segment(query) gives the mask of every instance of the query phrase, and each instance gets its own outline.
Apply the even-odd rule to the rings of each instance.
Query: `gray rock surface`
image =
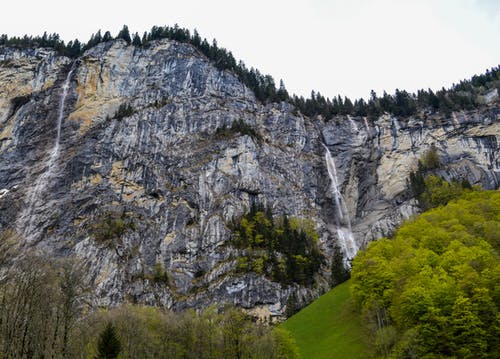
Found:
[[[290,293],[296,293],[299,302],[307,303],[328,288],[328,266],[324,267],[312,287],[284,286],[252,273],[241,275],[233,271],[239,252],[227,244],[231,237],[229,222],[247,211],[251,202],[257,200],[273,208],[274,213],[309,218],[316,223],[322,251],[330,259],[336,239],[334,207],[322,144],[326,144],[334,156],[341,188],[359,247],[390,233],[402,222],[418,212],[415,201],[408,196],[406,181],[421,155],[434,144],[446,165],[441,174],[448,178],[465,178],[486,188],[497,188],[500,177],[499,149],[500,115],[497,96],[491,95],[489,105],[478,111],[455,113],[448,119],[436,115],[401,119],[383,115],[376,121],[340,116],[327,122],[302,116],[289,104],[262,105],[232,73],[217,70],[204,56],[191,46],[167,40],[156,41],[149,49],[138,49],[119,40],[97,45],[74,62],[45,49],[27,50],[0,48],[0,229],[15,229],[22,236],[21,245],[39,248],[55,256],[77,255],[86,263],[88,276],[94,284],[99,305],[113,305],[125,301],[134,301],[176,309],[205,307],[213,303],[232,303],[264,316],[282,316]],[[22,214],[39,177],[45,172],[57,131],[56,122],[64,80],[73,66],[61,130],[60,154],[47,184],[34,205],[33,229],[28,231]],[[95,238],[94,229],[110,213],[136,225],[113,243],[102,243]],[[258,131],[262,140],[236,133],[222,135],[216,130],[241,119]],[[113,118],[119,106],[126,103],[133,107],[135,113],[122,119]],[[154,271],[161,267],[168,275],[169,281],[154,280]]]

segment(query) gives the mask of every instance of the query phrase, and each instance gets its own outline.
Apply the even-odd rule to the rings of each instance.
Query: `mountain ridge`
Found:
[[[155,26],[141,38],[137,32],[133,36],[125,24],[114,39],[108,30],[103,36],[100,30],[85,44],[76,39],[66,45],[56,33],[48,35],[16,37],[10,38],[5,34],[0,37],[0,46],[7,45],[23,48],[50,46],[57,54],[75,58],[97,45],[115,40],[122,40],[136,48],[148,48],[155,40],[168,39],[192,45],[209,59],[220,70],[228,70],[234,73],[240,81],[253,91],[258,100],[264,103],[286,101],[294,105],[304,114],[310,117],[321,115],[329,120],[336,115],[347,115],[368,116],[373,119],[386,112],[398,116],[409,116],[421,111],[441,112],[449,116],[451,111],[468,110],[480,107],[498,95],[500,71],[500,66],[493,67],[484,73],[452,85],[449,89],[443,88],[434,92],[430,89],[419,89],[416,94],[396,89],[394,96],[384,92],[380,98],[372,89],[369,99],[358,98],[353,101],[347,97],[335,96],[328,98],[313,90],[309,98],[289,94],[281,79],[278,88],[272,76],[260,74],[259,69],[247,68],[243,61],[237,62],[230,51],[219,47],[215,38],[210,45],[206,38],[202,39],[195,28],[193,34],[187,29],[179,27],[176,23],[173,27],[167,26]]]

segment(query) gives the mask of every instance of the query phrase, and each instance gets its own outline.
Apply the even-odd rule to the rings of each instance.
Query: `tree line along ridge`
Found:
[[[220,70],[231,70],[246,86],[252,90],[259,101],[265,103],[287,102],[293,105],[303,114],[310,117],[320,116],[327,120],[337,115],[350,115],[376,118],[385,112],[397,116],[411,116],[423,111],[448,115],[453,111],[474,109],[483,106],[485,102],[483,95],[492,90],[500,91],[500,65],[492,68],[481,74],[453,85],[448,89],[443,88],[437,91],[421,89],[416,94],[397,89],[393,95],[384,92],[380,97],[372,90],[369,100],[360,99],[352,100],[347,97],[338,96],[330,98],[324,96],[318,92],[312,91],[309,98],[289,94],[282,79],[277,87],[272,76],[260,73],[258,69],[247,68],[243,61],[237,62],[231,52],[219,46],[215,39],[210,43],[199,35],[196,29],[192,33],[187,29],[179,27],[176,23],[173,27],[167,26],[153,26],[151,30],[141,36],[137,33],[131,34],[126,24],[114,38],[108,30],[102,35],[100,30],[93,34],[87,43],[83,43],[76,39],[66,44],[57,33],[38,36],[9,37],[5,34],[0,36],[0,46],[23,48],[42,47],[53,48],[59,55],[76,58],[89,49],[101,43],[119,39],[126,41],[128,45],[143,48],[148,48],[153,40],[168,39],[192,45],[202,53]]]

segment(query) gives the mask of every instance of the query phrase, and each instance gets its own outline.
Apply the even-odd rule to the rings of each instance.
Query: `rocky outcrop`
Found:
[[[432,145],[437,147],[444,166],[442,176],[449,178],[465,178],[486,188],[497,188],[500,177],[499,157],[500,115],[497,97],[481,110],[454,114],[450,119],[423,113],[420,117],[400,119],[385,115],[374,121],[361,118],[339,117],[327,122],[302,116],[287,103],[262,105],[232,73],[217,70],[204,56],[191,46],[166,40],[156,42],[146,49],[134,48],[119,40],[97,45],[74,61],[44,49],[28,50],[0,48],[0,227],[17,231],[22,245],[35,247],[56,256],[76,255],[86,263],[89,279],[94,283],[99,305],[113,305],[123,301],[135,301],[177,309],[206,306],[212,303],[232,303],[265,315],[281,316],[291,293],[305,303],[328,288],[328,265],[317,276],[314,287],[283,286],[255,273],[237,274],[234,269],[239,252],[229,245],[231,234],[227,224],[248,210],[251,202],[257,200],[273,208],[274,212],[313,219],[320,235],[320,245],[327,258],[331,257],[337,234],[335,230],[335,209],[324,159],[323,143],[327,145],[335,159],[339,181],[351,219],[354,234],[359,246],[392,232],[397,225],[417,212],[416,203],[408,196],[406,181],[421,155]],[[57,131],[57,117],[63,111],[59,155],[40,195],[33,196],[34,188],[47,170]],[[100,241],[94,233],[109,218],[118,218],[128,225],[124,233],[112,241]],[[239,119],[251,126],[259,136],[244,135],[227,129]],[[131,105],[132,113],[125,116],[115,116],[121,104]],[[60,101],[66,79],[69,85],[65,101]],[[32,226],[26,226],[26,209],[29,205]]]

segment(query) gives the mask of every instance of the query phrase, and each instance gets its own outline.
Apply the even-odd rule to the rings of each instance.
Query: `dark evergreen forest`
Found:
[[[312,91],[309,98],[289,94],[282,79],[277,86],[272,76],[260,73],[258,69],[248,68],[243,61],[236,61],[231,52],[219,46],[214,38],[211,44],[195,30],[191,33],[188,29],[177,26],[153,26],[151,30],[141,36],[137,33],[131,34],[126,24],[114,38],[108,30],[102,35],[100,30],[93,34],[87,43],[82,43],[77,39],[65,43],[57,33],[38,36],[9,37],[5,34],[0,37],[0,45],[21,48],[45,47],[54,49],[59,55],[75,58],[81,55],[85,51],[101,43],[117,39],[125,40],[128,45],[146,49],[154,40],[168,39],[192,45],[207,57],[218,69],[232,71],[247,86],[252,90],[259,101],[265,104],[285,101],[295,106],[296,110],[309,117],[322,116],[326,121],[337,115],[365,116],[374,119],[386,112],[396,116],[411,116],[422,112],[449,115],[452,111],[476,109],[484,105],[483,94],[495,88],[500,89],[500,66],[494,67],[467,80],[463,80],[447,89],[443,88],[437,91],[421,89],[416,94],[397,89],[394,94],[384,93],[378,96],[373,90],[369,99],[359,99],[353,100],[339,95],[329,98],[324,96],[318,92]]]

